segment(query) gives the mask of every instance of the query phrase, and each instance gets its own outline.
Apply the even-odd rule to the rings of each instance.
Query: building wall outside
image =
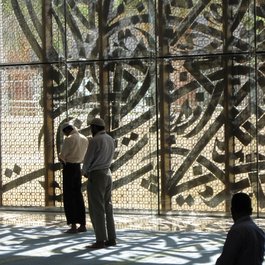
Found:
[[[80,132],[90,138],[89,121],[94,117],[101,117],[106,121],[108,132],[118,141],[113,166],[113,203],[116,210],[125,211],[161,213],[224,214],[229,212],[231,195],[236,192],[243,191],[251,195],[256,213],[262,216],[265,207],[264,188],[265,179],[264,124],[264,6],[263,1],[188,0],[182,1],[143,1],[101,0],[97,1],[71,0],[60,1],[46,0],[17,1],[1,0],[0,19],[1,26],[0,37],[0,117],[1,187],[0,205],[12,207],[62,207],[62,175],[58,156],[63,138],[60,125],[67,120],[73,121]],[[86,179],[83,177],[83,191],[86,198]]]

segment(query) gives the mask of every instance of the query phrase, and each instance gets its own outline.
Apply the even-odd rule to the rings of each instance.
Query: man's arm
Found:
[[[90,139],[88,146],[83,162],[82,171],[82,175],[85,175],[83,176],[88,177],[88,173],[92,163],[93,162],[96,148],[95,141],[94,143],[93,138],[91,141]]]
[[[67,159],[67,156],[70,154],[73,142],[73,139],[71,137],[67,137],[66,139],[65,137],[62,147],[61,152],[59,154],[59,160],[60,162],[64,162],[65,163]]]

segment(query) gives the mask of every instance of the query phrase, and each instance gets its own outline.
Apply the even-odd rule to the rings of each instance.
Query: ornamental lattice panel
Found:
[[[61,169],[58,156],[63,137],[60,126],[65,120],[72,120],[80,131],[90,138],[89,121],[96,116],[104,117],[109,133],[116,139],[117,147],[112,168],[114,181],[113,200],[116,209],[155,212],[204,212],[219,213],[228,212],[230,196],[233,192],[244,191],[251,195],[257,212],[264,212],[265,155],[264,150],[264,36],[265,1],[227,0],[130,1],[120,0],[53,0],[0,0],[0,51],[1,117],[1,203],[5,206],[62,206],[62,184]],[[83,179],[83,190],[86,197],[86,180]]]

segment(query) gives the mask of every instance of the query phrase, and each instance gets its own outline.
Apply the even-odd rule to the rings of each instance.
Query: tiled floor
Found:
[[[88,216],[88,232],[73,235],[62,233],[68,228],[65,224],[65,218],[63,213],[48,212],[2,211],[0,213],[0,265],[63,265],[100,264],[109,265],[116,264],[120,265],[131,264],[143,264],[147,265],[156,264],[163,264],[170,265],[172,264],[197,265],[201,264],[214,265],[217,258],[221,251],[226,233],[232,223],[231,219],[199,217],[201,218],[183,216],[179,217],[174,216],[160,217],[144,215],[115,215],[115,219],[117,227],[118,243],[117,247],[111,247],[104,249],[89,251],[84,247],[93,242],[94,236]],[[265,230],[265,219],[254,220]]]

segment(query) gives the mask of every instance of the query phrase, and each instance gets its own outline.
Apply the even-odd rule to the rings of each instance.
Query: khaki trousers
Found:
[[[88,184],[87,189],[89,208],[89,212],[91,220],[97,241],[114,240],[116,239],[116,234],[113,213],[113,208],[111,199],[112,185],[112,179],[110,169],[104,170],[98,170],[90,172],[88,179]]]

